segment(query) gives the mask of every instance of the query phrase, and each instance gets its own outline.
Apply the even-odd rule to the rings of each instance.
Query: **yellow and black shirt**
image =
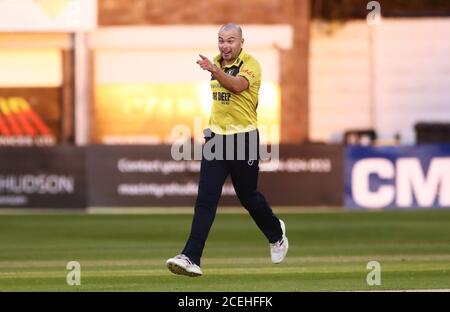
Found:
[[[257,128],[257,108],[258,104],[259,90],[261,83],[261,69],[259,63],[255,58],[241,50],[240,54],[233,64],[231,64],[221,67],[221,55],[214,57],[214,64],[220,69],[233,76],[242,76],[247,79],[249,83],[249,87],[239,94],[235,94],[221,86],[213,75],[210,83],[212,92],[213,100],[211,115],[209,125],[212,132],[224,135],[250,131]]]

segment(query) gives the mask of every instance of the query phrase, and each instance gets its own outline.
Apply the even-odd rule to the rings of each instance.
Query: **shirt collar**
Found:
[[[233,66],[239,66],[241,60],[245,53],[243,49],[242,48],[238,56],[233,63],[225,66],[222,68],[229,68]],[[221,67],[220,62],[222,58],[220,54],[215,57],[214,58],[214,62],[219,68]]]

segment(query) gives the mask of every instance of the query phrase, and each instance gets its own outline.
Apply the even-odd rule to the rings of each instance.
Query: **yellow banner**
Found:
[[[94,123],[94,133],[93,142],[98,143],[161,143],[171,141],[172,129],[178,125],[188,126],[194,138],[194,120],[201,120],[202,128],[207,127],[209,118],[212,100],[209,82],[203,83],[150,84],[118,84],[100,85],[95,88]],[[272,83],[263,83],[260,92],[260,101],[258,107],[258,126],[279,128],[280,92],[278,84]],[[136,138],[136,142],[131,138]]]

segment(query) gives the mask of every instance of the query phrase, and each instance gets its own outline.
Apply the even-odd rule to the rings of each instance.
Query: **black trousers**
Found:
[[[224,153],[222,159],[208,159],[205,156],[205,146],[211,138],[218,136],[213,133],[209,137],[205,134],[206,143],[203,148],[203,154],[201,165],[198,192],[190,235],[182,253],[189,257],[193,262],[199,265],[203,250],[211,227],[215,218],[218,202],[219,201],[224,183],[228,175],[231,175],[233,186],[242,206],[247,210],[259,228],[271,244],[282,238],[282,231],[279,220],[273,213],[271,208],[262,194],[257,191],[257,185],[259,169],[259,156],[255,159],[251,159],[250,154],[246,152],[244,160],[238,160],[236,156],[237,148],[235,149],[234,158],[226,157],[225,152],[226,148],[223,149]],[[246,135],[245,142],[247,152],[252,144],[259,144],[259,135],[255,129],[258,139],[257,141],[249,140],[252,136]],[[227,143],[227,136],[219,136],[225,146]],[[235,147],[238,140],[234,140]]]

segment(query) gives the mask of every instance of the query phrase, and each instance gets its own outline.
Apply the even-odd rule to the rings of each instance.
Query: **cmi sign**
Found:
[[[348,208],[353,209],[413,208],[439,208],[450,207],[450,145],[443,144],[441,145],[427,145],[411,147],[348,147],[347,152],[345,174],[345,203]]]

